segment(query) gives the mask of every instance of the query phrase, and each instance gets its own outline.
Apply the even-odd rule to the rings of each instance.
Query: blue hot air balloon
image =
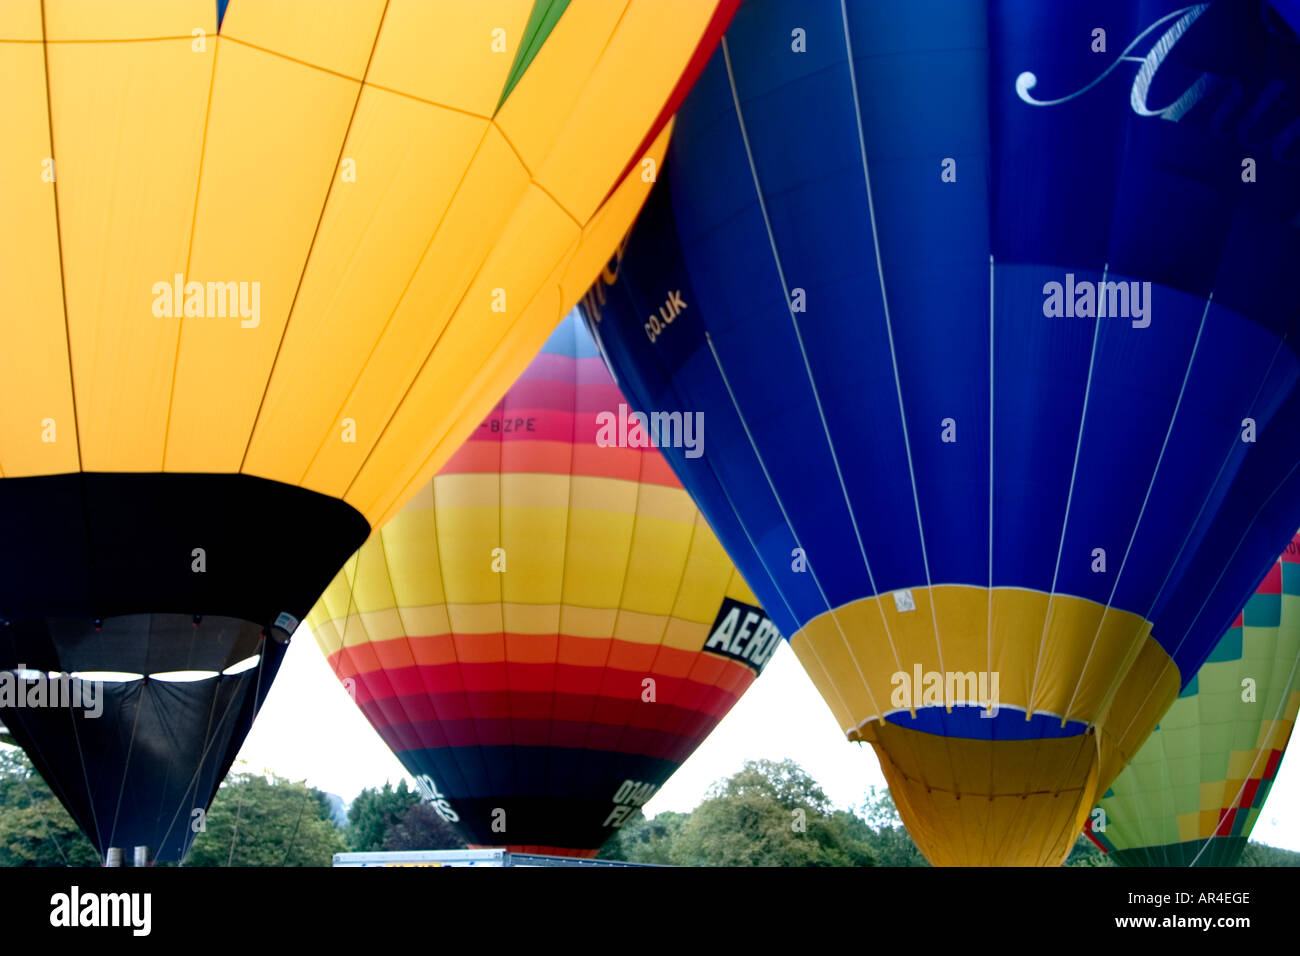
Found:
[[[917,0],[901,3],[746,0],[682,110],[655,194],[583,306],[625,395],[658,422],[671,463],[817,685],[849,739],[873,743],[909,831],[934,863],[1057,864],[1070,849],[1087,812],[1206,657],[1300,521],[1300,496],[1286,493],[1300,457],[1294,277],[1299,274],[1300,46],[1290,22],[1268,3],[1097,2],[1085,5],[1007,0]],[[672,413],[704,413],[704,451],[672,447]]]

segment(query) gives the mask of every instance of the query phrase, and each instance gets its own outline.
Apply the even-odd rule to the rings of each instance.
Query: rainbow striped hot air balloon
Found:
[[[1112,785],[1089,820],[1086,832],[1117,864],[1139,866],[1232,866],[1238,861],[1264,805],[1300,709],[1300,545],[1298,534],[1265,578],[1194,678],[1189,682],[1146,743]]]
[[[396,518],[371,537],[326,591],[308,621],[336,673],[441,814],[477,845],[504,845],[516,850],[589,856],[663,784],[750,685],[781,639],[658,450],[640,445],[637,428],[581,321],[570,316],[466,444]]]

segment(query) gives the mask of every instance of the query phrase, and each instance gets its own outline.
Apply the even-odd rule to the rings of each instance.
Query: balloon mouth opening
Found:
[[[169,683],[193,683],[241,674],[258,666],[261,660],[261,654],[256,654],[238,661],[222,670],[177,670],[146,674],[134,672],[101,670],[74,671],[67,673],[26,668],[15,668],[7,670],[18,679],[28,681],[47,679],[67,678],[84,682],[119,684],[148,680]]]

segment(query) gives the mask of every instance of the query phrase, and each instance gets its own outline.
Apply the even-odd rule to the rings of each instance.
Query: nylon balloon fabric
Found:
[[[472,437],[398,516],[369,539],[327,590],[307,621],[336,673],[439,813],[459,827],[471,844],[588,857],[653,795],[735,703],[782,641],[669,467],[614,386],[585,328],[575,315],[565,321]]]
[[[1090,809],[1208,655],[1244,599],[1300,522],[1300,499],[1285,492],[1300,458],[1293,280],[1299,269],[1294,137],[1300,110],[1300,45],[1285,20],[1261,3],[818,2],[746,0],[681,110],[655,194],[582,306],[619,385],[638,408],[704,414],[708,437],[702,457],[666,450],[671,464],[794,649],[848,738],[872,742],[905,824],[930,861],[941,864],[1055,865],[1066,857]]]
[[[229,665],[217,632],[248,625],[269,662],[268,634],[284,641],[368,532],[401,507],[465,439],[587,286],[642,204],[675,107],[735,9],[732,0],[490,0],[483,2],[260,0],[6,0],[0,13],[0,302],[0,626],[4,668],[66,668],[105,633],[137,629],[117,647],[137,662],[172,644],[194,649],[188,666],[214,680]],[[206,806],[247,727],[219,740],[161,734],[146,740],[104,731],[96,740],[135,740],[124,790],[84,780],[74,745],[42,737],[43,771],[103,851],[121,802],[153,806],[152,783],[190,777],[196,753],[206,763],[182,813],[161,812],[154,847],[178,847],[167,822]],[[275,667],[261,667],[262,682],[243,679],[230,713],[249,716]],[[208,708],[228,691],[195,691]],[[136,722],[113,707],[98,720]],[[178,697],[147,692],[158,707]]]
[[[1099,814],[1090,815],[1086,832],[1120,866],[1235,866],[1264,807],[1300,710],[1300,535],[1274,565],[1191,682],[1186,686],[1144,745],[1103,796]]]

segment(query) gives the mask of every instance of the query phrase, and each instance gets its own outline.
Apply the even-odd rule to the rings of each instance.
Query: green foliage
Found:
[[[1065,861],[1063,866],[1098,867],[1111,867],[1115,865],[1110,859],[1108,855],[1102,852],[1087,836],[1080,834]]]
[[[598,853],[597,858],[660,865],[671,865],[670,852],[672,844],[691,815],[685,813],[666,811],[649,820],[638,811],[637,815],[623,825]]]
[[[362,791],[350,805],[348,813],[349,825],[347,831],[348,849],[358,852],[383,851],[388,833],[399,825],[410,808],[421,803],[418,792],[409,788],[403,779],[395,789],[387,781],[381,789],[368,788]]]
[[[1247,844],[1237,865],[1243,867],[1293,867],[1300,866],[1300,853],[1258,843],[1251,842]]]
[[[55,797],[22,751],[16,748],[4,747],[0,749],[0,866],[98,866],[101,858],[62,805]]]
[[[388,830],[383,839],[382,846],[386,851],[464,849],[466,844],[452,826],[443,820],[429,803],[417,802],[407,808],[395,825]]]
[[[930,865],[912,839],[902,822],[891,794],[887,788],[872,786],[856,812],[872,834],[869,842],[878,865],[897,867],[925,867]]]
[[[279,777],[234,773],[227,776],[206,816],[204,830],[198,835],[185,862],[189,866],[331,866],[333,854],[345,850],[341,833],[330,818],[328,801],[320,791]]]
[[[874,857],[865,838],[871,833],[864,823],[849,812],[834,809],[829,799],[812,778],[791,760],[776,761],[747,761],[741,771],[713,785],[708,796],[681,826],[668,849],[668,860],[677,865],[750,866],[874,866]]]

